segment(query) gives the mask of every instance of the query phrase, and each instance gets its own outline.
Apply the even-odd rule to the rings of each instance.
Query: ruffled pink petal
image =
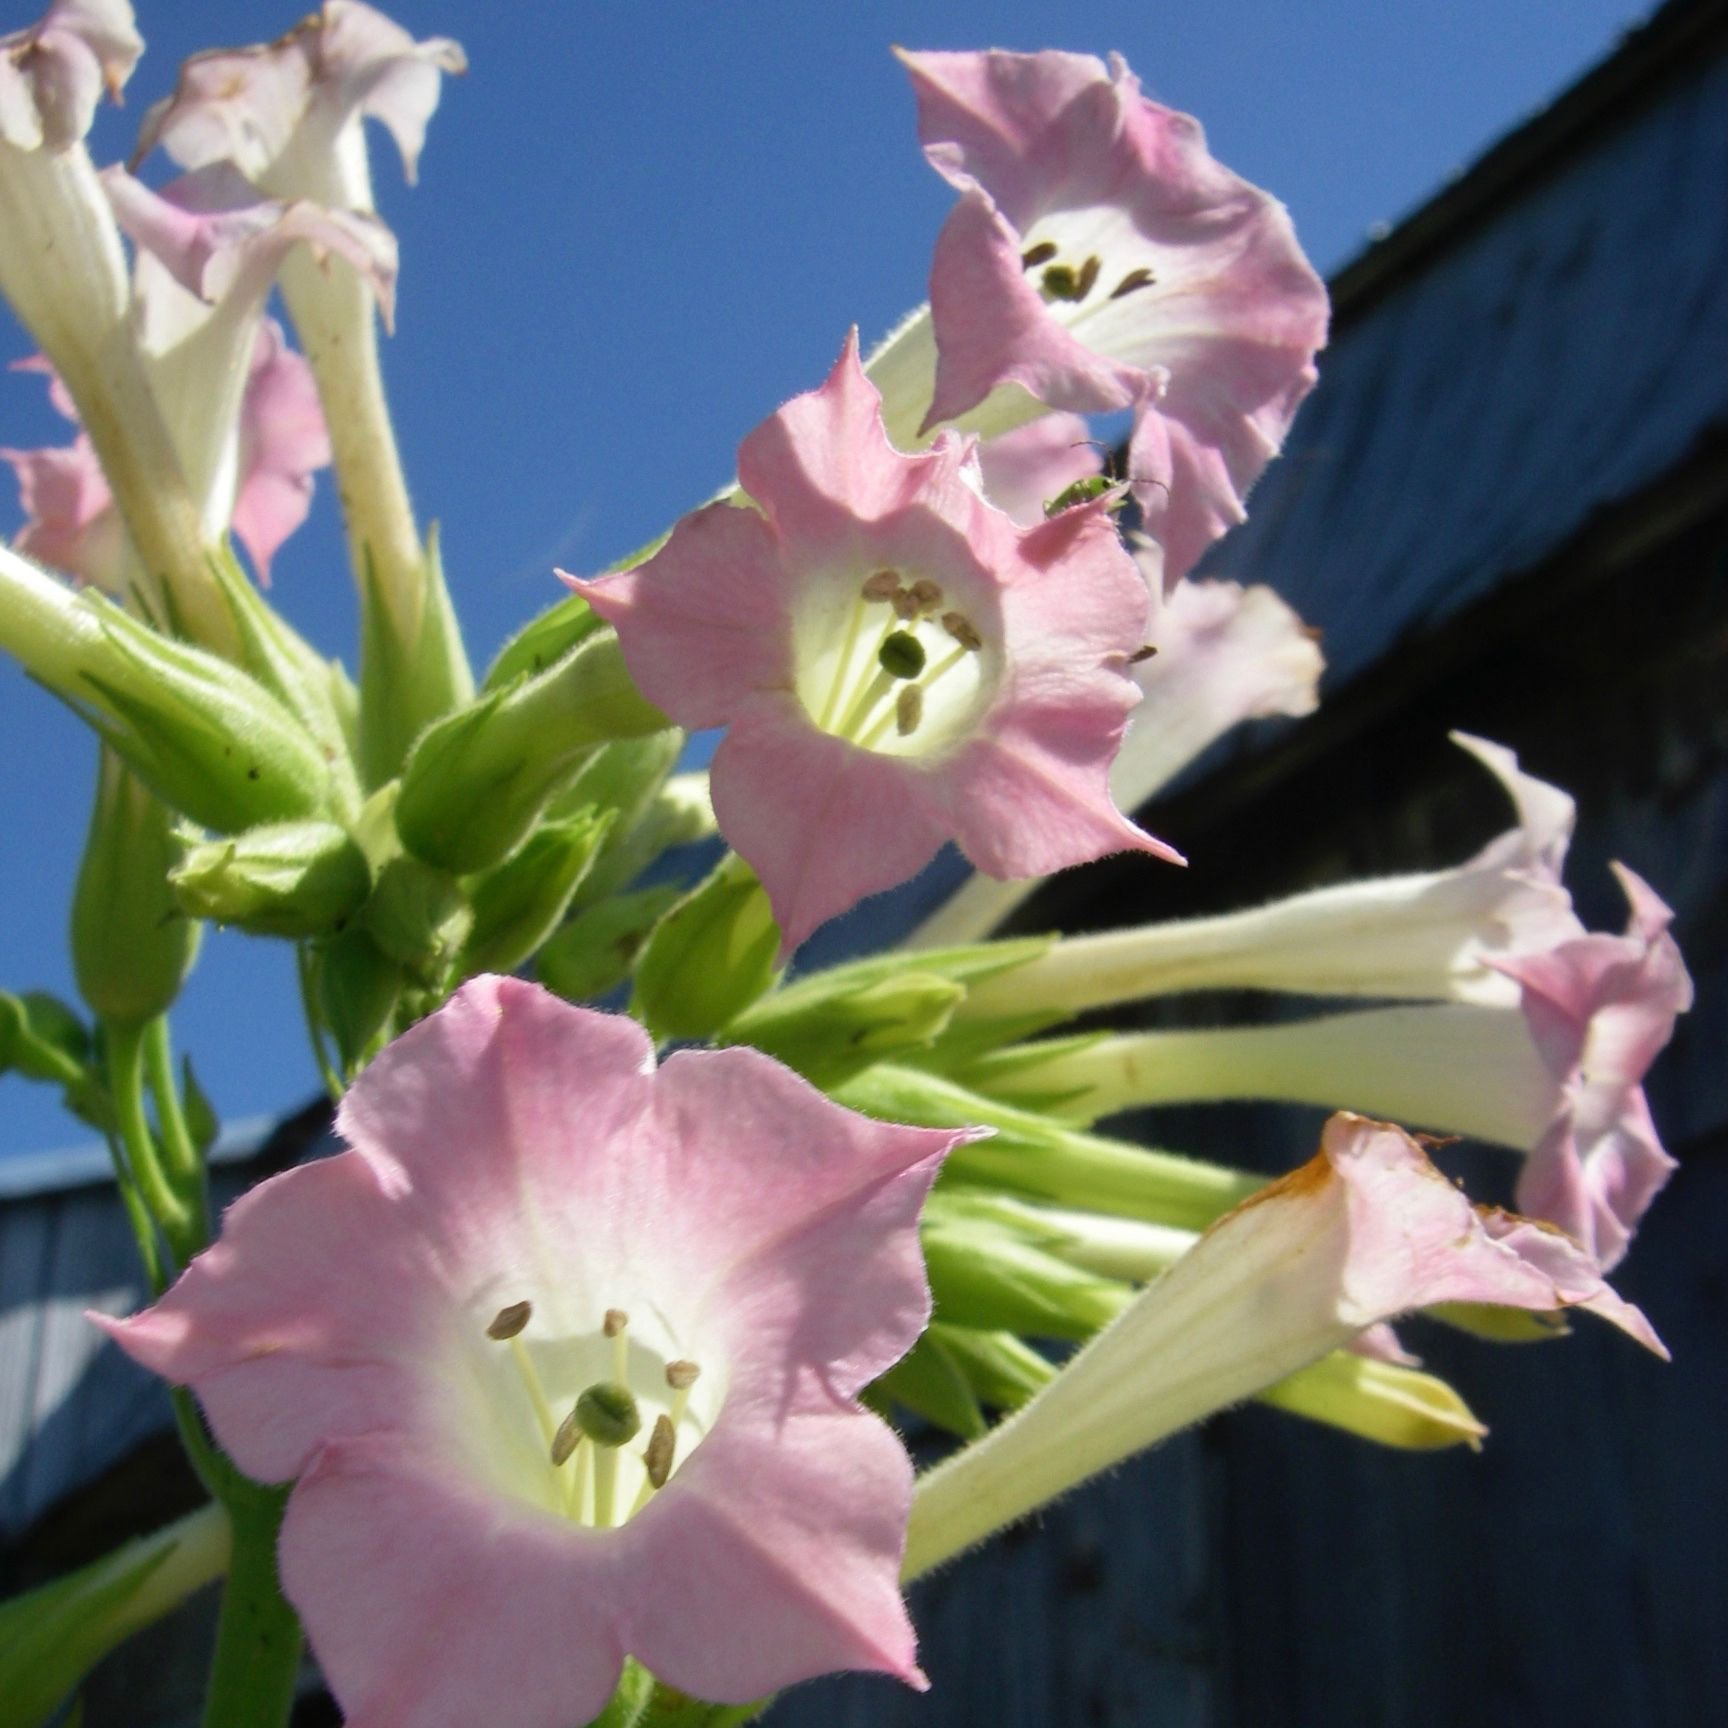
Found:
[[[54,0],[37,24],[0,37],[0,140],[19,149],[62,151],[88,134],[99,99],[105,93],[117,101],[145,45],[135,29],[129,0]]]
[[[125,1321],[91,1316],[133,1359],[172,1382],[193,1387],[219,1440],[245,1471],[261,1480],[285,1481],[300,1473],[329,1436],[392,1432],[397,1441],[422,1422],[441,1395],[442,1330],[451,1306],[448,1283],[425,1241],[409,1228],[372,1167],[361,1157],[342,1155],[290,1171],[257,1186],[227,1211],[220,1240],[195,1259],[174,1286],[151,1308]]]
[[[181,166],[192,169],[226,159],[260,182],[295,148],[334,151],[337,133],[364,114],[379,118],[397,143],[409,182],[414,180],[426,125],[439,100],[442,73],[465,71],[466,59],[458,43],[439,37],[420,42],[378,11],[355,0],[326,0],[325,6],[275,42],[234,50],[217,50],[194,56],[183,65],[175,91],[149,109],[140,131],[139,160],[160,143]]]
[[[710,768],[716,822],[738,853],[752,865],[767,892],[780,932],[783,959],[820,925],[866,897],[906,881],[934,856],[950,832],[924,791],[926,777],[916,765],[861,749],[815,729],[793,696],[756,699],[735,714]]]
[[[322,1451],[292,1494],[279,1544],[283,1589],[299,1612],[349,1728],[470,1728],[481,1722],[519,1728],[564,1728],[596,1717],[617,1683],[624,1654],[615,1622],[625,1594],[626,1543],[482,1492],[460,1474],[395,1437],[343,1439]]]
[[[732,711],[758,689],[791,686],[790,587],[773,530],[758,511],[718,502],[682,519],[661,551],[638,568],[583,583],[566,578],[597,612],[620,629],[632,676],[643,694],[683,727],[701,729],[724,724]]]
[[[1101,473],[1102,461],[1097,444],[1089,440],[1085,420],[1073,414],[1049,414],[982,444],[976,451],[986,494],[992,504],[1023,526],[1034,526],[1044,519],[1045,506],[1077,482]]]
[[[365,280],[377,298],[386,327],[392,320],[398,254],[393,234],[373,216],[340,210],[327,210],[303,199],[290,202],[265,198],[229,163],[217,162],[183,176],[157,194],[118,166],[103,171],[102,179],[119,224],[138,246],[146,250],[183,289],[210,304],[233,294],[252,297],[261,307],[283,257],[295,245],[306,244],[318,258],[338,257]]]
[[[269,318],[263,319],[253,351],[251,371],[241,410],[239,463],[240,477],[232,517],[232,530],[245,546],[263,587],[269,585],[270,566],[278,549],[305,520],[312,503],[315,472],[331,463],[331,446],[316,383],[308,361],[288,347],[280,326]]]
[[[14,538],[15,547],[26,555],[106,591],[119,592],[124,582],[125,537],[112,496],[89,439],[81,434],[70,446],[27,451],[0,449],[0,458],[13,467],[26,520]]]
[[[763,508],[791,558],[801,561],[843,560],[862,551],[868,525],[902,515],[934,485],[953,480],[965,458],[960,446],[947,446],[918,455],[906,455],[891,446],[883,426],[881,397],[862,369],[855,328],[821,388],[793,398],[746,437],[739,448],[738,473],[743,490]]]
[[[856,1409],[815,1400],[788,1413],[775,1396],[737,1391],[719,1425],[669,1487],[630,1527],[628,1618],[620,1617],[619,1640],[660,1678],[703,1699],[742,1703],[816,1674],[849,1668],[885,1672],[922,1689],[925,1681],[915,1661],[915,1636],[897,1586],[912,1484],[911,1463],[886,1426]]]
[[[1494,959],[1489,963],[1521,985],[1525,1019],[1537,1051],[1558,1085],[1561,1102],[1548,1128],[1531,1151],[1517,1192],[1520,1206],[1552,1220],[1589,1246],[1606,1269],[1622,1258],[1640,1217],[1676,1167],[1656,1135],[1640,1082],[1669,1039],[1677,1016],[1692,1005],[1692,985],[1678,948],[1667,931],[1672,914],[1645,882],[1621,865],[1616,867],[1632,909],[1625,936],[1582,935],[1540,952]]]

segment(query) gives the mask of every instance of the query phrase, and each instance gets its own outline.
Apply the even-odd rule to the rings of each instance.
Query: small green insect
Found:
[[[1043,504],[1045,518],[1052,518],[1071,508],[1092,502],[1123,487],[1123,482],[1104,474],[1082,477],[1065,488],[1054,498]],[[1107,506],[1113,511],[1123,508],[1127,499],[1125,493]]]

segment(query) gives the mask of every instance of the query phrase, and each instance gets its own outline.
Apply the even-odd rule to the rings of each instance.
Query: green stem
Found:
[[[210,1209],[206,1165],[189,1129],[174,1068],[169,1024],[166,1014],[151,1021],[144,1030],[144,1060],[149,1087],[154,1105],[168,1177],[191,1212],[200,1244],[210,1236]]]
[[[198,1220],[167,1179],[144,1107],[144,1043],[148,1025],[105,1021],[102,1025],[109,1089],[126,1164],[144,1202],[161,1229],[178,1264],[184,1266],[204,1243]]]
[[[288,1490],[251,1486],[227,1501],[233,1528],[232,1556],[218,1624],[216,1649],[203,1721],[205,1728],[285,1728],[292,1707],[304,1640],[298,1618],[281,1593],[276,1564],[277,1537]]]
[[[119,1140],[111,1132],[106,1138],[114,1168],[119,1194],[133,1232],[147,1283],[153,1297],[160,1296],[168,1285],[162,1262],[160,1241],[152,1218],[138,1191]]]

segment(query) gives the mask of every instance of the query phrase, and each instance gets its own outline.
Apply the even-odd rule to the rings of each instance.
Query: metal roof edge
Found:
[[[1408,277],[1420,273],[1434,256],[1455,244],[1460,234],[1525,195],[1530,182],[1555,170],[1579,137],[1599,132],[1605,119],[1624,118],[1655,99],[1676,70],[1697,64],[1702,56],[1728,50],[1728,0],[1667,0],[1642,23],[1629,29],[1613,51],[1523,124],[1492,145],[1458,177],[1334,273],[1330,281],[1335,330],[1364,313]]]

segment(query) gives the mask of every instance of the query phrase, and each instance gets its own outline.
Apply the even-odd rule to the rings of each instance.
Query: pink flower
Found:
[[[1327,1122],[1318,1156],[1226,1214],[1075,1356],[1051,1383],[983,1439],[919,1478],[904,1573],[915,1577],[1078,1483],[1208,1414],[1261,1391],[1339,1347],[1367,1336],[1371,1349],[1388,1349],[1382,1323],[1418,1309],[1460,1301],[1557,1314],[1575,1308],[1596,1314],[1665,1359],[1668,1354],[1642,1313],[1613,1292],[1578,1245],[1547,1225],[1471,1204],[1402,1130],[1363,1117],[1340,1113]]]
[[[398,145],[407,179],[413,181],[428,121],[439,103],[442,75],[467,69],[460,45],[442,37],[419,42],[382,13],[355,0],[325,0],[323,7],[273,43],[198,54],[184,63],[174,94],[151,107],[140,129],[139,160],[160,143],[180,166],[194,169],[225,160],[278,198],[311,198],[330,208],[367,211],[374,206],[360,123],[367,115],[381,121]]]
[[[54,0],[36,25],[0,37],[0,142],[22,150],[63,151],[88,133],[99,99],[105,92],[116,101],[145,46],[135,30],[132,6],[125,0]]]
[[[297,1478],[280,1541],[281,1576],[352,1728],[491,1723],[501,1728],[568,1728],[599,1713],[628,1653],[670,1684],[712,1702],[741,1702],[829,1669],[867,1667],[922,1685],[897,1577],[912,1483],[911,1464],[889,1429],[855,1402],[858,1391],[909,1348],[929,1317],[916,1220],[940,1160],[961,1133],[880,1125],[840,1108],[765,1056],[745,1049],[674,1054],[657,1073],[648,1036],[631,1020],[572,1007],[522,981],[480,977],[379,1057],[347,1095],[337,1123],[351,1150],[264,1183],[229,1211],[221,1238],[152,1309],[106,1327],[137,1361],[195,1390],[218,1437],[242,1467],[264,1481]]]
[[[1325,290],[1299,249],[1283,206],[1210,158],[1198,122],[1145,99],[1127,65],[1069,53],[903,53],[918,98],[920,134],[929,160],[963,195],[938,238],[929,292],[938,363],[926,428],[972,413],[1003,385],[1015,385],[1049,407],[1087,412],[1133,408],[1136,418],[1128,467],[1147,528],[1164,547],[1167,584],[1184,575],[1214,538],[1242,519],[1245,492],[1280,445],[1300,401],[1314,382],[1313,356],[1325,341]]]
[[[1556,1090],[1551,1117],[1529,1153],[1516,1195],[1526,1212],[1552,1220],[1586,1245],[1606,1270],[1623,1258],[1637,1223],[1676,1166],[1659,1141],[1642,1086],[1644,1075],[1671,1035],[1676,1017],[1692,1005],[1692,984],[1677,946],[1668,932],[1673,914],[1652,889],[1627,867],[1614,865],[1631,907],[1625,935],[1583,934],[1542,951],[1497,959],[1490,963],[1522,987],[1522,1011],[1531,1041]]]
[[[860,369],[853,336],[823,387],[791,401],[745,440],[738,459],[742,488],[759,509],[716,503],[682,520],[663,550],[639,568],[581,586],[596,610],[616,625],[626,662],[643,693],[684,727],[729,727],[711,766],[718,827],[765,885],[787,954],[824,920],[914,874],[949,838],[991,876],[1033,876],[1126,848],[1176,855],[1135,827],[1109,802],[1108,769],[1137,693],[1125,667],[1144,640],[1149,596],[1101,506],[1073,508],[1026,530],[981,497],[970,443],[948,438],[917,456],[895,450],[883,432],[878,394]]]

